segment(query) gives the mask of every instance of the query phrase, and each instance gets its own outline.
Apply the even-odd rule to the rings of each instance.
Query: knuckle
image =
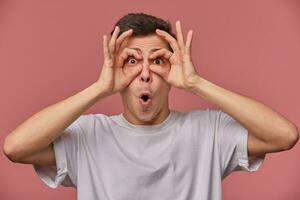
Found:
[[[125,53],[129,55],[137,54],[137,51],[132,49],[126,48],[124,49],[124,53]]]
[[[127,52],[128,50],[128,48],[126,47],[122,49],[120,53],[121,54],[123,54]]]

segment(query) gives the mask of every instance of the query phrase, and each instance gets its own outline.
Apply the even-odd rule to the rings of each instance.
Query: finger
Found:
[[[103,47],[104,63],[103,61],[104,65],[102,66],[107,67],[113,67],[111,61],[112,60],[111,55],[109,51],[108,44],[108,40],[106,35],[104,35],[103,38]]]
[[[186,45],[185,46],[185,50],[189,56],[191,53],[191,48],[192,36],[193,32],[194,31],[190,30],[187,35]]]
[[[109,43],[109,49],[111,54],[113,54],[115,51],[115,44],[116,38],[117,38],[120,31],[119,27],[117,26],[116,26],[112,36]]]
[[[121,34],[116,41],[115,50],[115,52],[118,52],[121,45],[123,41],[127,38],[132,35],[133,31],[134,30],[130,29],[126,31]]]
[[[133,56],[137,59],[142,59],[142,56],[138,53],[139,52],[133,49],[125,48],[124,48],[121,53],[118,57],[117,64],[118,67],[122,67],[124,63],[127,59],[129,56]]]
[[[164,58],[169,60],[173,54],[173,53],[168,50],[164,48],[161,49],[156,51],[152,53],[149,57],[151,59],[153,59],[157,57],[163,56]]]
[[[176,39],[170,35],[170,34],[165,31],[158,29],[157,28],[156,33],[168,42],[174,51],[175,52],[179,52],[179,49]]]
[[[176,30],[178,43],[181,50],[185,50],[183,49],[185,48],[183,35],[181,27],[181,23],[178,19],[178,21],[176,21]]]
[[[107,37],[105,34],[103,37],[103,52],[104,60],[106,60],[110,59],[110,54],[108,48],[108,44]]]

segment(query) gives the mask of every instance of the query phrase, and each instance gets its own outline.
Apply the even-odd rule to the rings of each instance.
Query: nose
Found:
[[[147,60],[143,62],[143,67],[141,72],[140,79],[142,82],[150,82],[151,78],[150,70],[148,61]]]

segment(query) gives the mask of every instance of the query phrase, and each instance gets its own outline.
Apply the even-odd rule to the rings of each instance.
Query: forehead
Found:
[[[165,40],[154,34],[153,35],[141,36],[136,36],[130,37],[125,39],[121,45],[120,49],[122,50],[124,48],[137,48],[141,49],[142,52],[147,52],[152,50],[153,49],[157,49],[164,48],[168,49],[168,44]]]

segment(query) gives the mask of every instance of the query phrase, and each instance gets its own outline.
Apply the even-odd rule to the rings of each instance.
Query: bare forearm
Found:
[[[288,137],[294,137],[293,134],[297,134],[297,127],[283,116],[260,102],[250,98],[233,92],[223,88],[209,81],[202,78],[199,79],[195,85],[192,92],[196,95],[218,106],[222,110],[227,113],[249,130],[258,138],[266,142],[273,142]]]
[[[52,105],[45,108],[30,117],[22,123],[7,136],[5,140],[4,149],[5,153],[11,154],[17,159],[25,156],[30,155],[43,149],[46,147],[54,140],[62,134],[64,129],[66,128],[82,114],[82,113],[99,100],[105,96],[101,92],[101,88],[95,83],[88,87],[72,96]]]

